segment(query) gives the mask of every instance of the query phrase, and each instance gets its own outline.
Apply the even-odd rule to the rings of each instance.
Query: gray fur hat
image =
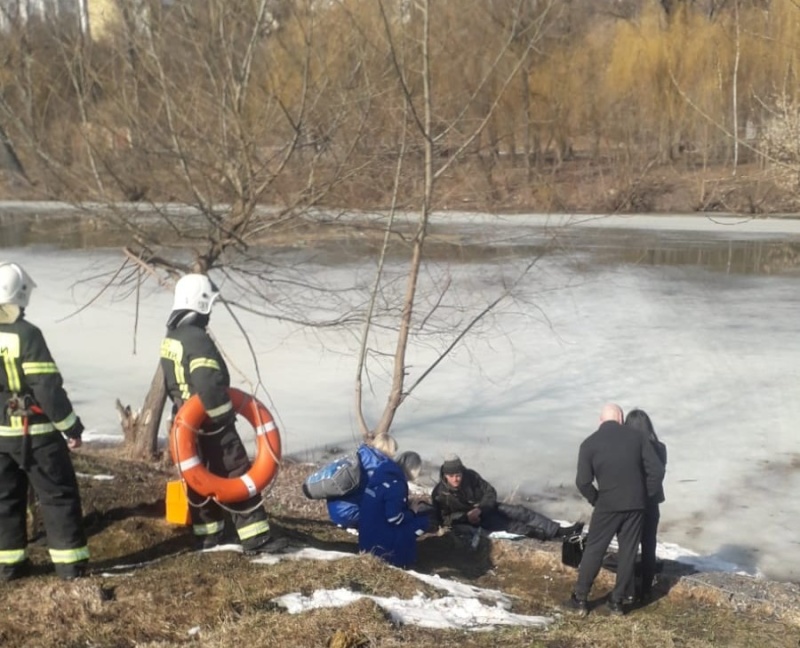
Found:
[[[409,481],[415,481],[421,471],[422,463],[422,459],[418,453],[411,451],[406,451],[397,456],[395,461],[400,465]]]
[[[446,475],[449,474],[454,474],[463,473],[464,469],[464,466],[460,458],[456,454],[451,454],[446,456],[441,468],[441,472]]]

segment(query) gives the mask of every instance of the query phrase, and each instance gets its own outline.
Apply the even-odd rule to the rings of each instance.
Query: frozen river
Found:
[[[463,247],[479,246],[481,254],[438,260],[428,268],[423,285],[428,305],[446,284],[437,334],[415,336],[409,355],[409,379],[417,377],[438,354],[456,328],[516,279],[531,255],[547,251],[515,287],[513,297],[487,317],[400,407],[394,429],[402,449],[417,449],[434,469],[446,453],[455,452],[506,493],[526,494],[540,511],[561,519],[588,518],[591,509],[576,495],[574,476],[578,445],[595,429],[600,408],[606,400],[647,410],[670,453],[660,539],[736,565],[740,570],[800,581],[800,501],[794,495],[800,485],[800,398],[800,346],[796,331],[800,317],[800,227],[795,220],[685,217],[499,217],[463,214],[440,219],[436,225],[459,237]],[[140,404],[153,373],[171,298],[157,286],[145,283],[137,310],[134,290],[101,290],[108,274],[123,262],[117,249],[63,249],[42,237],[31,239],[21,230],[2,239],[5,258],[22,263],[38,283],[28,317],[43,328],[88,430],[87,439],[122,438],[113,402]],[[353,397],[358,326],[309,329],[296,324],[239,313],[249,333],[255,356],[227,313],[218,307],[210,325],[229,358],[235,381],[271,403],[281,426],[287,452],[310,459],[331,448],[348,448],[357,442]],[[295,251],[279,255],[354,309],[364,297],[354,286],[369,285],[375,260]],[[367,416],[374,420],[386,398],[384,376],[374,372],[367,399]],[[375,348],[391,350],[392,334],[384,329],[372,340]],[[314,317],[331,315],[336,305],[316,302]],[[406,268],[395,259],[388,269],[400,283]]]

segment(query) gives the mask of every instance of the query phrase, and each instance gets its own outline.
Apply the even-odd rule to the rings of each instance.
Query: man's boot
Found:
[[[245,555],[254,555],[264,553],[274,553],[283,549],[287,546],[288,542],[285,538],[275,538],[269,533],[264,533],[248,539],[242,542],[243,551]]]
[[[27,559],[19,563],[11,564],[5,564],[0,567],[0,582],[7,582],[21,578],[29,574],[30,570],[30,563]]]
[[[84,560],[73,563],[59,563],[55,564],[55,569],[57,576],[63,580],[72,580],[84,577],[86,576],[87,568],[87,561]]]

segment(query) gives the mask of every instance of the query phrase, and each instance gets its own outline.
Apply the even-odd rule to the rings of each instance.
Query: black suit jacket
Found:
[[[659,493],[664,475],[664,468],[653,446],[641,432],[612,421],[606,421],[581,444],[579,452],[576,485],[583,496],[599,511],[623,511],[644,509],[648,497],[654,497]]]

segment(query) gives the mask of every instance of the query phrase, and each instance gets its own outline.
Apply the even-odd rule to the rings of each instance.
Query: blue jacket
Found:
[[[359,528],[359,505],[369,479],[377,467],[386,462],[391,462],[390,458],[368,445],[363,444],[358,448],[357,453],[361,467],[361,474],[359,486],[347,495],[339,498],[331,498],[326,501],[330,518],[332,522],[344,528]]]
[[[359,549],[373,554],[402,569],[411,566],[416,560],[416,541],[429,527],[428,515],[418,515],[408,507],[408,484],[401,466],[390,460],[380,464],[369,479],[361,501],[359,533]]]

